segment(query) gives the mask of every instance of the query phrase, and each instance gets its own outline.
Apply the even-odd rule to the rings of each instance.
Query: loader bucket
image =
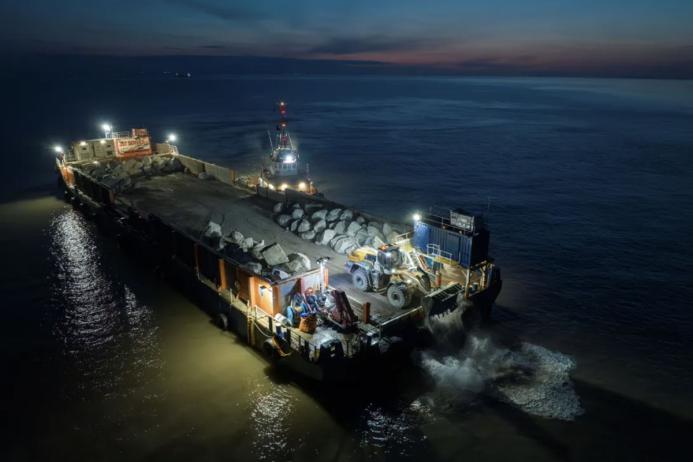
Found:
[[[424,296],[422,301],[422,305],[425,311],[426,316],[431,317],[449,313],[458,308],[458,296],[464,292],[464,288],[459,284],[454,284],[452,285],[438,289]]]

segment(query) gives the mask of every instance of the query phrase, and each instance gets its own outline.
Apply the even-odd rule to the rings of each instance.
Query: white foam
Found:
[[[526,380],[509,381],[498,384],[496,388],[501,396],[511,403],[531,414],[549,418],[565,420],[572,420],[584,412],[569,376],[576,366],[574,359],[562,353],[551,351],[538,345],[524,343],[519,351],[511,353],[510,357],[519,364],[526,364],[532,373]]]
[[[457,354],[438,356],[432,351],[421,354],[421,365],[436,381],[438,397],[446,400],[469,401],[469,395],[484,392],[513,405],[528,413],[542,417],[566,420],[571,420],[583,413],[578,397],[574,390],[569,373],[574,370],[576,363],[570,356],[535,345],[524,343],[516,350],[496,347],[489,339],[470,335],[465,346]]]
[[[470,358],[462,359],[451,356],[447,356],[441,359],[438,359],[426,354],[422,355],[422,365],[434,378],[438,386],[451,390],[459,388],[465,391],[480,392],[484,389],[485,380],[481,373]]]

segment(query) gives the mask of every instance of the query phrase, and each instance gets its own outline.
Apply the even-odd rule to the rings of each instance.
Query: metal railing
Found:
[[[412,231],[408,231],[408,232],[403,233],[396,236],[394,240],[393,244],[397,244],[409,239],[413,236],[413,232]]]
[[[288,332],[288,338],[290,346],[297,354],[302,346],[307,346],[309,350],[308,358],[312,361],[317,361],[319,356],[320,346],[311,340],[304,337],[298,328],[286,326],[279,323],[271,316],[257,306],[251,307],[253,321],[263,335],[270,337],[277,334],[279,329],[279,334],[286,339]]]
[[[428,256],[443,258],[448,260],[452,260],[453,254],[449,252],[441,250],[440,245],[436,244],[429,243],[426,248],[426,252]]]
[[[122,131],[120,132],[109,132],[107,138],[113,138],[111,139],[131,137],[131,132],[129,131]]]

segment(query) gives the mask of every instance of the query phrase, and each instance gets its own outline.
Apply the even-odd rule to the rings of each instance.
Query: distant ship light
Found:
[[[53,148],[53,150],[57,153],[63,153],[63,148],[61,146],[57,145],[56,144]]]
[[[170,133],[167,137],[167,142],[169,142],[169,143],[177,141],[177,135],[173,133]]]
[[[298,183],[298,189],[299,191],[303,191],[305,190],[307,186],[305,182],[304,183],[303,181]]]

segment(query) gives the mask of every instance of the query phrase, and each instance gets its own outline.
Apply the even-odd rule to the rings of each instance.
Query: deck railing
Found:
[[[295,352],[299,352],[301,348],[307,346],[309,352],[308,356],[311,361],[317,361],[319,353],[320,346],[310,339],[306,338],[306,334],[294,327],[289,327],[278,323],[273,317],[266,313],[259,307],[255,306],[252,310],[252,315],[256,323],[260,329],[267,329],[268,332],[261,332],[265,335],[269,334],[270,337],[278,334],[286,340],[288,336],[289,345]]]
[[[452,252],[442,251],[440,245],[436,244],[428,243],[426,250],[427,255],[436,258],[443,258],[452,261]]]
[[[107,134],[107,138],[111,138],[113,139],[120,138],[124,138],[131,137],[131,135],[132,135],[130,131],[123,131],[119,132],[111,132]]]

